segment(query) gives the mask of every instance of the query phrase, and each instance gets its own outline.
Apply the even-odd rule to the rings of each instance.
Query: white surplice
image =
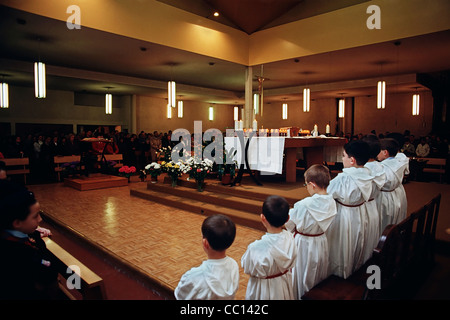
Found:
[[[222,259],[210,259],[203,261],[201,265],[193,268],[186,272],[181,278],[174,292],[175,296],[177,300],[230,300],[234,299],[236,293],[239,285],[239,267],[236,261],[228,256]]]
[[[286,224],[286,229],[292,232],[296,232],[294,238],[298,250],[296,262],[293,271],[293,282],[294,298],[299,299],[317,284],[321,281],[328,277],[329,251],[327,238],[324,233],[328,228],[337,214],[336,203],[331,195],[324,195],[314,194],[313,196],[305,198],[295,203],[289,214],[290,218]]]
[[[406,162],[393,157],[389,157],[381,162],[385,169],[386,178],[386,182],[382,189],[381,212],[380,212],[382,220],[381,227],[381,233],[388,224],[396,224],[405,218],[407,209],[406,194],[402,184],[404,173],[408,170]]]
[[[290,300],[294,299],[292,283],[292,271],[290,270],[294,265],[297,254],[297,250],[292,233],[286,230],[279,233],[267,233],[257,240],[250,244],[241,259],[241,264],[245,273],[250,275],[245,298],[247,300]]]
[[[368,214],[365,234],[364,257],[364,261],[366,261],[373,255],[373,250],[377,245],[382,232],[381,227],[381,218],[380,214],[381,210],[381,189],[386,182],[386,176],[383,165],[377,161],[371,161],[366,163],[365,167],[369,169],[374,178],[373,181],[372,193],[367,204],[368,208]]]
[[[337,201],[337,215],[326,232],[329,248],[329,272],[333,274],[346,279],[364,263],[363,249],[364,247],[364,226],[366,222],[368,214],[368,208],[367,203],[372,193],[372,184],[373,177],[368,168],[361,168],[352,167],[346,168],[331,181],[326,191]]]
[[[407,201],[406,192],[402,183],[401,183],[396,191],[397,192],[401,202],[401,207],[399,215],[397,220],[396,223],[398,223],[405,219],[407,214]],[[410,160],[404,153],[398,152],[395,158],[403,164],[403,167],[400,168],[400,174],[403,170],[403,173],[402,182],[405,175],[409,175],[410,173],[409,166],[409,162]]]

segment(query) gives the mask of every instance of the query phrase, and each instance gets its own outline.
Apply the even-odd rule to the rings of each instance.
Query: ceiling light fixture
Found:
[[[377,109],[385,109],[386,83],[385,81],[378,81],[377,88]]]
[[[288,105],[287,103],[283,103],[282,106],[282,118],[283,120],[287,120],[288,118]]]
[[[239,108],[240,107],[236,106],[234,108],[234,121],[238,121],[239,119]]]
[[[310,89],[308,88],[304,88],[303,91],[303,112],[309,112],[310,110]]]
[[[178,106],[178,118],[183,118],[183,114],[184,112],[183,107],[184,109],[183,105],[183,101],[179,100],[177,104]]]
[[[176,86],[175,81],[169,81],[168,84],[168,105],[174,108],[175,108],[176,104]]]
[[[0,108],[9,108],[9,91],[8,84],[3,82],[4,83],[0,83]]]
[[[345,116],[345,100],[342,96],[339,100],[339,104],[338,113],[339,118],[344,118]]]
[[[209,120],[212,121],[214,120],[214,110],[213,106],[210,106],[209,109]]]
[[[46,73],[45,64],[41,62],[35,62],[34,65],[34,70],[35,90],[35,97],[38,98],[46,98]]]
[[[416,92],[413,96],[412,105],[412,115],[415,116],[419,115],[420,100],[420,96],[417,90],[419,88],[416,88]]]

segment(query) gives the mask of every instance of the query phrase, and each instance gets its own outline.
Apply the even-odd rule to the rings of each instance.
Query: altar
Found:
[[[229,154],[236,151],[235,159],[238,165],[244,164],[244,168],[247,168],[245,160],[247,160],[250,169],[260,171],[261,175],[281,174],[284,166],[286,178],[286,182],[296,182],[296,173],[297,155],[298,151],[302,152],[307,168],[314,164],[322,164],[324,161],[329,162],[337,162],[341,161],[343,151],[343,147],[347,141],[345,138],[320,136],[318,137],[309,136],[295,137],[255,137],[249,138],[244,136],[242,141],[245,145],[241,145],[241,139],[237,137],[225,137],[225,148]]]

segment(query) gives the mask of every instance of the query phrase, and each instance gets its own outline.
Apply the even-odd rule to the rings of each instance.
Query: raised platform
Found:
[[[117,187],[126,186],[128,185],[128,179],[124,177],[120,177],[116,176],[101,174],[93,174],[88,177],[84,176],[76,178],[68,178],[64,179],[64,185],[82,191],[98,189]]]
[[[283,190],[276,190],[268,188],[252,188],[248,186],[244,187],[238,186],[232,187],[222,185],[218,180],[207,180],[203,192],[197,191],[196,185],[195,181],[188,181],[185,179],[179,179],[177,187],[172,187],[169,179],[167,177],[155,183],[149,182],[146,187],[134,188],[130,189],[130,195],[131,195],[195,213],[208,216],[215,214],[221,214],[229,216],[235,223],[263,231],[265,230],[261,222],[260,214],[262,213],[262,206],[264,201],[269,195],[276,194],[283,195],[291,206],[300,199],[284,193]]]

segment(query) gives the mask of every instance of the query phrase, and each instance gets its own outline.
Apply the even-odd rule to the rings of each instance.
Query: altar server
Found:
[[[378,159],[385,169],[386,177],[386,182],[382,189],[381,213],[382,223],[382,231],[388,224],[396,224],[403,220],[406,216],[407,208],[406,194],[402,184],[405,172],[408,172],[408,164],[404,159],[396,158],[398,150],[398,144],[393,138],[387,138],[380,141],[381,146],[381,150],[378,156]]]
[[[337,214],[334,220],[326,232],[329,248],[330,255],[329,272],[343,278],[347,278],[365,262],[363,257],[364,235],[364,226],[366,219],[368,209],[366,203],[372,194],[372,182],[373,178],[369,169],[364,167],[369,158],[370,148],[368,144],[361,140],[353,140],[345,145],[342,160],[344,168],[342,173],[339,173],[330,183],[327,189],[328,194],[332,195],[337,204]]]
[[[289,212],[289,220],[285,225],[287,230],[294,232],[294,238],[298,249],[296,262],[293,271],[293,280],[294,298],[299,299],[317,284],[321,281],[328,277],[329,252],[327,239],[324,232],[327,230],[337,213],[336,203],[332,196],[327,194],[327,190],[330,180],[330,174],[328,168],[322,165],[316,164],[307,169],[304,175],[306,188],[311,197],[307,197],[295,203],[293,208]]]
[[[236,229],[235,225],[232,220],[223,215],[214,215],[205,219],[202,225],[202,233],[203,237],[202,242],[203,248],[208,258],[200,266],[192,268],[182,276],[174,292],[176,300],[230,300],[234,298],[239,286],[239,267],[236,261],[226,255],[226,251],[231,245],[235,239]]]
[[[245,273],[250,275],[245,298],[247,300],[290,300],[294,299],[291,269],[294,265],[297,254],[297,250],[292,233],[283,229],[284,225],[289,218],[289,204],[283,197],[277,196],[269,196],[265,201],[263,205],[261,217],[262,222],[268,232],[261,239],[257,240],[250,244],[241,259],[241,264]]]
[[[377,161],[377,157],[380,151],[380,142],[377,136],[373,135],[368,135],[362,139],[369,144],[370,150],[370,154],[368,162],[364,166],[369,169],[373,178],[372,193],[368,202],[367,203],[368,210],[367,211],[367,221],[364,233],[365,236],[364,241],[364,247],[363,251],[364,261],[366,261],[373,255],[373,249],[377,246],[380,237],[383,230],[380,230],[381,226],[381,219],[380,215],[381,209],[381,189],[386,181],[386,177],[383,166]]]

